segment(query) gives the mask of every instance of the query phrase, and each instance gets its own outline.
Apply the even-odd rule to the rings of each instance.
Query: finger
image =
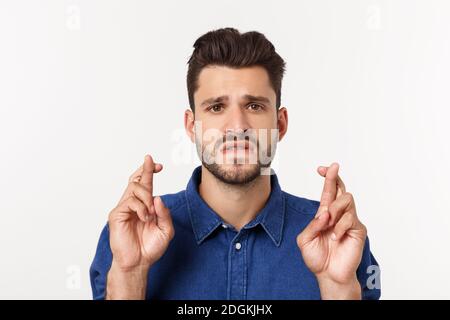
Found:
[[[310,242],[316,238],[320,233],[320,232],[325,230],[327,227],[328,222],[329,218],[330,217],[328,212],[324,211],[310,222],[306,228],[301,232],[297,238],[297,243],[300,248],[301,248],[306,244]]]
[[[339,167],[340,166],[336,163],[332,163],[330,167],[328,169],[325,178],[324,185],[321,197],[320,204],[322,206],[328,206],[336,199],[337,185],[337,179]]]
[[[346,192],[346,188],[344,183],[338,174],[337,179],[337,186],[338,188],[337,193],[337,197],[341,195]],[[325,177],[329,167],[323,166],[319,166],[317,170],[319,174],[323,177]]]
[[[153,159],[150,155],[146,155],[144,159],[143,170],[140,182],[142,185],[146,187],[152,192],[153,184],[153,174],[155,165],[153,161]]]
[[[344,193],[344,194],[336,198],[336,200],[332,202],[329,208],[330,217],[329,226],[331,226],[337,223],[345,212],[349,212],[350,211],[354,212],[354,202],[353,197],[351,193]]]
[[[170,211],[164,204],[161,198],[159,196],[154,198],[154,202],[157,221],[158,227],[170,238],[172,238],[174,234],[174,230],[171,216]]]
[[[319,207],[316,213],[315,218],[316,218],[320,217],[318,216],[325,212],[328,212],[328,207],[326,206],[319,206]]]
[[[356,216],[356,215],[349,213],[345,213],[336,225],[331,236],[331,239],[337,241],[341,240],[344,235],[349,231],[353,229],[354,227],[358,225],[358,220]]]
[[[129,182],[140,182],[141,176],[142,178],[143,169],[143,165],[141,165],[129,178]],[[163,169],[163,165],[159,163],[155,163],[154,173],[158,173]]]
[[[319,166],[317,170],[319,174],[323,177],[325,177],[328,167],[324,166]]]
[[[148,215],[147,207],[145,204],[135,197],[132,196],[127,199],[121,204],[120,204],[118,208],[119,212],[126,213],[136,213],[139,218],[142,222],[146,222],[148,218],[147,219]]]
[[[130,182],[121,199],[119,203],[124,201],[130,197],[133,196],[137,198],[144,203],[147,207],[148,212],[151,212],[151,208],[153,205],[153,198],[148,189],[141,185],[140,183],[136,182]]]
[[[150,155],[146,155],[144,159],[143,169],[141,178],[139,182],[143,186],[148,189],[152,197],[153,197],[153,175],[155,167],[155,165],[153,161],[153,159]],[[151,214],[155,214],[154,208],[153,204],[150,208],[150,212]],[[153,203],[153,198],[152,201]]]
[[[328,169],[330,167],[323,166],[319,166],[317,170],[319,174],[323,177],[325,177]],[[338,175],[337,179],[338,187],[342,189],[342,193],[344,193],[346,192],[346,188],[344,183],[342,179],[341,179],[339,175]]]
[[[159,163],[155,163],[155,166],[154,173],[158,173],[163,169],[163,165]]]
[[[129,182],[135,181],[135,179],[142,176],[143,165],[141,165],[129,178]]]

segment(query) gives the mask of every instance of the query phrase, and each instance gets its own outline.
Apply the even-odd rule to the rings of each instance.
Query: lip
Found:
[[[227,142],[221,145],[220,151],[224,153],[229,152],[233,152],[243,150],[252,150],[253,148],[253,146],[247,141],[236,141],[232,142]]]

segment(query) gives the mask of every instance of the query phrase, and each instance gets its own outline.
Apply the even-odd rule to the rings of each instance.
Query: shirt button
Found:
[[[222,227],[226,229],[227,228],[229,227],[225,224],[222,224]]]
[[[241,242],[240,244],[239,242],[235,244],[235,248],[238,250],[242,249],[241,248]]]

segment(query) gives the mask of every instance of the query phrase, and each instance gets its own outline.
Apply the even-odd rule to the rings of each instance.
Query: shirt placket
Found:
[[[248,230],[242,229],[239,233],[233,232],[236,234],[230,243],[228,261],[228,299],[235,300],[240,300],[245,299],[246,295],[247,275],[247,264],[246,257]],[[230,230],[226,231],[234,232]]]

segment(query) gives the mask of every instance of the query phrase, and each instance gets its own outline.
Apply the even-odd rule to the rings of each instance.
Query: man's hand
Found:
[[[144,164],[130,177],[129,184],[117,206],[109,215],[110,244],[113,257],[111,268],[108,274],[107,287],[107,298],[121,299],[126,298],[136,299],[145,297],[148,270],[164,253],[174,235],[174,229],[169,209],[165,207],[160,197],[153,197],[153,174],[162,171],[162,165],[154,163],[152,157],[147,155],[144,160]]]
[[[367,233],[366,227],[358,220],[353,196],[346,191],[345,185],[338,175],[339,166],[336,162],[329,167],[318,167],[319,174],[325,177],[324,185],[319,207],[315,217],[303,231],[297,236],[297,242],[306,265],[315,274],[319,284],[322,299],[361,299],[361,288],[356,277],[356,271],[360,263]]]

